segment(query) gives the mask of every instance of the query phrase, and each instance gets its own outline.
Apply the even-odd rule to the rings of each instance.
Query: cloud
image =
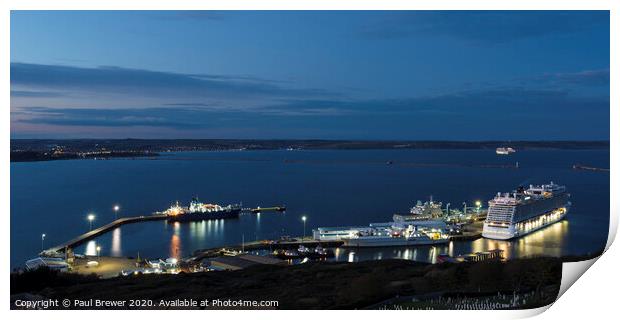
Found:
[[[179,10],[181,11],[165,12],[161,13],[157,12],[147,12],[148,15],[161,19],[172,20],[185,20],[208,21],[220,21],[228,19],[231,17],[231,11],[202,10]]]
[[[11,90],[10,94],[12,98],[13,97],[37,98],[43,98],[60,97],[65,96],[64,94],[59,92],[41,91],[29,91],[15,90]]]
[[[33,126],[47,128],[51,134],[60,133],[66,136],[83,137],[90,134],[100,137],[133,137],[138,134],[144,137],[162,137],[281,138],[284,131],[289,138],[398,139],[485,139],[492,137],[500,139],[579,139],[592,138],[601,139],[609,136],[609,96],[577,96],[566,90],[543,90],[518,87],[499,87],[401,99],[340,100],[322,99],[284,99],[272,104],[254,108],[222,108],[214,106],[180,102],[170,106],[146,108],[82,108],[26,107],[15,109],[11,112],[11,128],[26,128],[12,132],[22,135],[40,137],[40,133],[31,133]]]
[[[580,113],[588,112],[608,115],[609,109],[609,97],[584,97],[572,95],[569,91],[531,89],[520,87],[499,87],[479,90],[470,90],[431,96],[426,96],[398,99],[340,100],[281,100],[274,104],[251,108],[230,108],[198,103],[171,103],[164,107],[142,108],[74,108],[24,107],[12,112],[13,122],[68,126],[99,126],[110,127],[137,126],[183,128],[202,128],[217,124],[223,119],[240,119],[259,122],[261,118],[277,118],[283,120],[303,117],[316,119],[365,117],[384,118],[397,117],[414,119],[419,116],[448,120],[475,117],[486,118],[492,115],[502,118],[515,116],[522,117],[544,117],[555,114]]]
[[[134,108],[114,109],[92,108],[60,108],[38,107],[28,107],[12,113],[12,115],[17,115],[21,117],[16,122],[62,126],[99,127],[128,127],[141,126],[154,127],[185,128],[189,129],[201,127],[200,121],[194,117],[198,114],[204,114],[206,111],[187,108]]]
[[[579,72],[571,73],[555,73],[542,75],[544,79],[553,82],[560,84],[564,84],[586,86],[609,86],[610,82],[610,76],[609,69],[603,69],[599,70],[588,70]]]
[[[30,88],[71,92],[75,91],[100,94],[123,94],[136,96],[173,98],[178,97],[248,99],[255,97],[298,97],[333,96],[338,94],[319,89],[304,89],[286,88],[276,84],[272,81],[244,76],[239,77],[198,74],[187,74],[115,67],[82,68],[82,67],[20,63],[11,63],[11,85]]]
[[[416,35],[441,36],[463,39],[477,43],[503,43],[521,39],[551,35],[562,35],[580,32],[596,25],[609,25],[609,11],[463,11],[413,11],[403,13],[399,15],[391,15],[375,23],[366,25],[360,30],[360,34],[368,38],[383,39],[403,38]]]
[[[308,99],[304,100],[281,100],[278,104],[265,106],[253,110],[252,112],[281,116],[323,116],[327,117],[338,116],[344,117],[367,116],[379,117],[402,116],[409,117],[419,115],[456,118],[473,114],[480,115],[501,113],[507,115],[513,115],[536,114],[541,115],[562,112],[581,112],[593,107],[599,111],[608,112],[609,104],[609,96],[581,96],[573,94],[569,90],[553,88],[549,89],[541,89],[519,86],[499,86],[479,89],[464,90],[433,95],[396,99],[336,100],[325,99],[321,100]]]
[[[167,103],[163,105],[169,106],[173,106],[190,107],[209,107],[213,106],[211,104],[201,103],[193,103],[190,102],[186,103]]]

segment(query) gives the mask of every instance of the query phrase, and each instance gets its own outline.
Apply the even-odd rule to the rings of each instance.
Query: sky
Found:
[[[609,140],[609,79],[610,51],[608,11],[11,11],[11,138],[209,138],[298,139],[422,140]]]

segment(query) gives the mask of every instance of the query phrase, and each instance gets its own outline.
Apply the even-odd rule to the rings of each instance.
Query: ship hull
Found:
[[[217,212],[199,213],[190,213],[182,214],[175,216],[168,216],[167,220],[174,222],[183,222],[198,221],[220,219],[229,219],[238,218],[241,211],[240,207],[237,209],[225,210]]]
[[[564,212],[553,218],[545,220],[526,229],[519,228],[516,224],[512,223],[505,227],[492,226],[485,222],[483,228],[482,237],[497,240],[508,240],[524,236],[531,233],[539,230],[563,220],[570,209],[570,202],[564,207]],[[538,218],[552,213],[561,208],[556,208],[556,209],[543,213],[536,217],[528,219],[535,222]]]
[[[450,241],[447,239],[440,239],[436,240],[426,239],[421,239],[411,240],[390,238],[378,239],[372,239],[357,238],[353,239],[343,239],[344,242],[343,247],[382,247],[405,246],[413,246],[430,245],[445,244]]]

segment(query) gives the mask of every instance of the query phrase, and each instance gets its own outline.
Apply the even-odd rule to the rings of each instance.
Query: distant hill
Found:
[[[131,152],[150,152],[216,150],[266,150],[289,149],[333,149],[350,150],[373,149],[494,149],[498,147],[508,146],[518,150],[529,149],[609,149],[609,141],[451,141],[395,141],[349,140],[261,140],[239,139],[11,139],[11,151],[36,151],[45,152],[56,149],[61,149],[66,152],[89,152],[105,150]]]

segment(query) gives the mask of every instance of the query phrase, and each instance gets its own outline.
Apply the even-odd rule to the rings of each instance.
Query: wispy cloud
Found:
[[[13,97],[17,97],[36,98],[42,98],[61,97],[66,95],[64,94],[59,92],[41,91],[29,91],[15,90],[11,90],[10,94],[12,98]]]
[[[600,70],[588,70],[579,72],[569,73],[551,73],[543,75],[542,78],[546,80],[561,84],[565,84],[587,86],[609,86],[610,82],[610,76],[609,69],[602,69]]]
[[[201,122],[205,118],[196,119],[196,115],[200,114],[204,115],[205,111],[188,108],[134,108],[114,109],[92,108],[68,108],[28,107],[11,113],[20,116],[26,116],[16,121],[18,122],[34,124],[41,124],[63,126],[98,127],[131,127],[138,126],[157,127],[180,128],[194,128],[201,127]]]
[[[302,89],[285,87],[277,84],[273,81],[246,76],[231,76],[196,74],[187,74],[115,67],[82,68],[82,67],[20,63],[11,63],[11,84],[17,86],[45,90],[55,89],[59,91],[122,94],[151,97],[163,97],[170,98],[179,97],[212,98],[245,99],[256,97],[300,97],[333,96],[338,94],[320,89]]]
[[[161,13],[157,11],[148,11],[149,16],[153,16],[160,19],[177,20],[185,20],[208,21],[220,21],[225,20],[230,18],[234,12],[228,11],[206,10],[181,10],[172,12],[168,11]]]
[[[462,39],[478,43],[502,43],[520,39],[550,35],[562,35],[580,32],[596,25],[609,24],[609,13],[605,11],[578,12],[562,11],[524,11],[520,12],[510,11],[413,11],[395,15],[390,15],[363,27],[360,32],[363,36],[376,39],[389,39],[406,37],[418,35],[443,36]]]
[[[417,116],[426,118],[430,117],[438,123],[445,120],[453,121],[460,118],[470,118],[471,111],[476,110],[475,114],[484,118],[496,116],[500,119],[512,117],[543,117],[560,113],[579,113],[586,112],[604,114],[609,112],[609,100],[605,98],[571,96],[569,92],[558,90],[538,90],[516,87],[479,90],[471,90],[432,96],[397,99],[351,100],[283,100],[276,104],[249,109],[243,108],[234,109],[190,103],[176,103],[165,107],[145,108],[70,108],[26,107],[12,112],[15,122],[65,126],[92,126],[115,127],[141,126],[179,128],[207,128],[216,124],[223,119],[254,119],[257,123],[263,117],[286,119],[305,117],[317,120],[326,119],[366,117],[371,118],[399,118],[405,116],[415,120]]]

